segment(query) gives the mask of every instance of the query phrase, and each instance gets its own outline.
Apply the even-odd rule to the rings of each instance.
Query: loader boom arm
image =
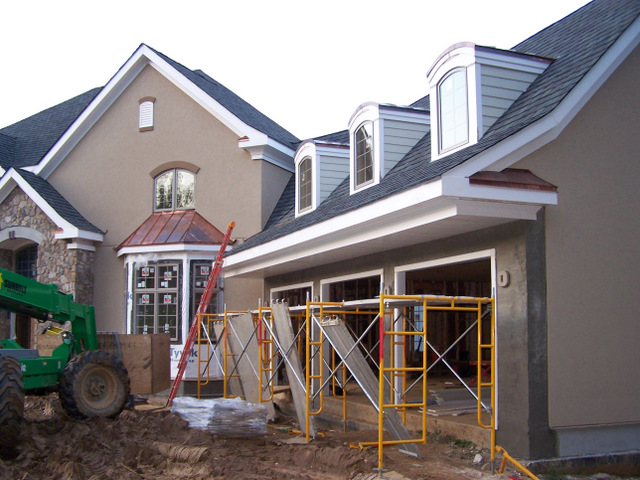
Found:
[[[59,292],[57,285],[41,283],[5,269],[0,268],[0,309],[22,314],[44,321],[48,320],[61,324],[71,322],[71,330],[76,341],[75,346],[76,353],[85,350],[94,350],[98,349],[94,307],[77,303],[73,300],[73,296]]]

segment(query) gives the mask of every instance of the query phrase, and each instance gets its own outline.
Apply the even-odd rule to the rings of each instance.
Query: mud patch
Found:
[[[100,419],[78,420],[68,417],[63,411],[55,394],[42,397],[27,397],[25,405],[26,423],[18,457],[13,460],[0,461],[0,479],[38,480],[42,479],[81,480],[142,479],[165,480],[188,479],[193,480],[234,479],[265,480],[291,478],[306,480],[329,480],[359,478],[370,474],[377,465],[377,449],[360,450],[349,448],[349,442],[361,438],[360,433],[326,432],[326,436],[304,445],[286,443],[292,438],[286,428],[269,428],[267,433],[246,438],[236,438],[190,429],[186,421],[165,409],[126,410],[116,419]],[[413,479],[440,479],[479,478],[485,474],[477,469],[466,471],[467,460],[434,456],[433,452],[419,465],[390,446],[385,452],[385,467]],[[290,419],[280,419],[286,427]]]

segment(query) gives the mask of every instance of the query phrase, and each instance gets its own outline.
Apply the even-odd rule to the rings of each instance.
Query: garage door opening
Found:
[[[455,311],[432,312],[429,319],[427,341],[433,348],[428,353],[428,362],[437,364],[430,370],[430,374],[450,376],[452,372],[443,361],[437,362],[438,354],[442,354],[449,349],[445,359],[448,364],[463,377],[474,376],[477,368],[477,332],[473,330],[469,331],[476,319],[473,314]],[[409,295],[433,295],[483,297],[490,297],[492,292],[491,259],[487,258],[478,260],[452,264],[445,264],[427,268],[413,270],[405,272],[405,293]],[[418,338],[407,349],[407,365],[414,365],[420,362],[424,346]],[[409,312],[409,321],[420,331],[424,322],[422,308],[415,308]]]

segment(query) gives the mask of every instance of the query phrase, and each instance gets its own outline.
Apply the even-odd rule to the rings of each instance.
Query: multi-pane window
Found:
[[[312,161],[311,157],[306,157],[299,163],[298,178],[298,211],[301,212],[311,207],[312,205]]]
[[[359,187],[373,181],[373,173],[374,169],[373,162],[373,122],[365,122],[356,130],[355,135],[355,188]]]
[[[467,91],[466,71],[463,69],[455,71],[447,76],[441,83],[438,88],[439,114],[439,133],[440,151],[445,151],[468,142],[469,137],[468,116]]]
[[[149,263],[145,265],[136,265],[134,283],[134,318],[133,333],[169,333],[172,342],[179,341],[181,329],[180,314],[180,264],[176,262],[168,262],[164,263]]]
[[[31,279],[36,279],[37,275],[37,251],[38,253],[37,245],[32,245],[21,249],[16,253],[15,260],[15,272]]]
[[[191,305],[192,319],[195,314],[205,290],[212,267],[212,261],[194,261],[191,265],[191,279],[192,303]],[[210,314],[215,313],[219,313],[221,309],[220,306],[220,288],[222,279],[219,279],[215,287],[208,305],[206,312]]]
[[[311,293],[311,286],[302,287],[285,290],[281,290],[273,293],[272,296],[272,301],[282,301],[287,302],[289,306],[297,306],[306,305],[307,299],[312,300]]]
[[[154,211],[190,209],[195,207],[195,174],[189,171],[180,169],[174,169],[163,172],[154,179]]]

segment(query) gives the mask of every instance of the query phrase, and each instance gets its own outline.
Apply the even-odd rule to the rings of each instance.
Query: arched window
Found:
[[[373,122],[365,122],[355,131],[355,182],[354,186],[357,188],[373,181],[373,174],[374,170],[373,161]]]
[[[439,117],[439,146],[441,152],[469,142],[469,137],[467,92],[466,69],[458,69],[447,75],[438,87]]]
[[[298,178],[298,211],[301,212],[306,210],[312,206],[312,161],[311,157],[307,156],[299,163]]]
[[[172,169],[159,174],[154,180],[154,211],[168,211],[195,208],[195,174],[189,171],[181,169]]]

